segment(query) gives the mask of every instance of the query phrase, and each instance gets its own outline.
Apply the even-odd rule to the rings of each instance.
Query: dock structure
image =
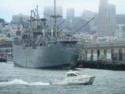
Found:
[[[84,46],[82,50],[81,51],[82,55],[81,53],[81,57],[78,62],[77,67],[86,68],[104,69],[115,70],[124,70],[125,72],[125,41],[109,41],[107,42],[92,42],[84,43]]]
[[[125,41],[110,41],[106,42],[89,42],[84,44],[83,54],[84,56],[84,60],[89,61],[96,61],[100,60],[107,61],[105,60],[110,61],[125,61]]]

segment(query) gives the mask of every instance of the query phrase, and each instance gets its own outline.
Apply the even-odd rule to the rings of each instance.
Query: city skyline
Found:
[[[43,16],[43,11],[45,6],[53,6],[53,0],[9,0],[9,3],[8,0],[1,0],[0,7],[0,14],[1,12],[0,18],[6,19],[4,20],[8,22],[11,21],[12,17],[12,15],[22,14],[26,15],[30,15],[30,10],[35,8],[37,4],[39,7],[40,16],[44,17]],[[65,18],[66,14],[66,9],[73,8],[75,9],[75,16],[80,16],[84,10],[89,10],[94,12],[98,12],[99,8],[99,0],[72,0],[74,1],[70,0],[57,0],[57,4],[58,6],[62,6],[64,14],[63,14]],[[124,11],[125,5],[125,1],[123,0],[108,0],[110,1],[108,2],[116,5],[116,13],[119,14],[125,14],[125,9]],[[72,5],[71,3],[72,1]]]

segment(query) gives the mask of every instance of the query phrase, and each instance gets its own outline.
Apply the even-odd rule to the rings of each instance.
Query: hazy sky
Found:
[[[52,6],[53,4],[53,0],[0,0],[0,18],[4,18],[6,21],[10,21],[12,17],[12,15],[19,14],[29,15],[30,14],[30,10],[35,8],[37,4],[39,7],[40,12],[41,16],[43,12],[43,7],[46,6]],[[85,10],[90,10],[94,12],[98,12],[99,0],[57,0],[57,5],[62,6],[64,10],[64,14],[65,12],[65,10],[69,8],[75,8],[75,12],[76,16],[82,15],[80,14]],[[109,0],[109,2],[115,4],[116,6],[116,10],[118,14],[125,14],[125,0]]]

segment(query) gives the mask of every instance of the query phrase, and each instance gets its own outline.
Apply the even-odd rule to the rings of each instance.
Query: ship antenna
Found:
[[[54,0],[54,26],[55,36],[57,39],[57,23],[56,10],[56,0]]]

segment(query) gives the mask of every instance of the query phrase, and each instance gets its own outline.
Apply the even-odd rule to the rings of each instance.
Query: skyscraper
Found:
[[[98,17],[97,30],[97,35],[99,36],[103,36],[101,37],[106,36],[111,36],[115,35],[113,34],[116,26],[116,16],[115,18],[116,14],[116,11],[114,10],[116,10],[114,5],[110,4],[108,4],[108,0],[100,0],[99,5],[99,13]]]
[[[47,6],[45,7],[44,8],[44,18],[49,19],[50,17],[50,16],[54,15],[54,7],[52,6]],[[63,10],[61,6],[57,6],[56,9],[56,15],[64,16],[63,15]]]
[[[47,20],[47,24],[51,27],[55,26],[54,25],[54,20],[52,16],[53,14],[54,16],[54,7],[52,6],[47,6],[45,7],[44,8],[44,18],[48,19]],[[63,14],[63,10],[61,6],[56,6],[56,15],[59,16],[57,17],[61,19],[57,19],[57,24],[59,24],[61,22]]]
[[[108,9],[108,24],[107,29],[108,27],[108,33],[106,33],[110,36],[114,36],[115,35],[116,25],[116,9],[115,5],[111,4],[109,4]]]
[[[17,15],[13,15],[12,18],[11,23],[20,23],[20,19],[25,23],[27,23],[29,19],[29,16],[27,15],[19,14]]]
[[[72,9],[67,9],[67,19],[73,19],[75,17],[75,13],[74,8],[70,8]]]

